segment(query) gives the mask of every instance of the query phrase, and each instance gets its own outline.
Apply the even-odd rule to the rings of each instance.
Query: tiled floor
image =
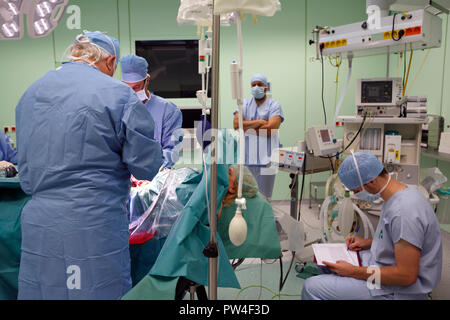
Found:
[[[284,300],[297,299],[301,299],[300,294],[305,280],[297,277],[296,264],[301,263],[308,263],[312,262],[312,250],[310,246],[305,251],[301,251],[301,259],[295,259],[288,274],[288,270],[292,259],[292,253],[289,251],[283,251],[282,259],[283,263],[283,280],[288,276],[280,293],[279,289],[281,272],[279,260],[246,259],[235,271],[241,286],[241,290],[226,288],[218,288],[218,298],[222,300],[262,300],[279,299]],[[306,235],[306,243],[320,238],[320,233],[317,229],[319,223],[317,206],[313,205],[312,209],[308,209],[308,202],[302,205],[301,216],[301,220],[304,222]],[[273,207],[289,215],[289,202],[274,202]]]
[[[260,300],[280,299],[284,300],[293,299],[301,299],[300,294],[305,280],[297,277],[296,264],[299,260],[295,260],[285,282],[280,294],[279,288],[280,282],[280,265],[279,260],[263,261],[260,259],[246,259],[241,265],[236,268],[236,274],[241,286],[241,290],[225,288],[218,288],[218,298],[221,300]],[[441,282],[433,293],[433,299],[440,300],[446,300],[450,299],[450,235],[450,225],[442,225],[443,254],[444,258]],[[320,234],[317,229],[319,224],[318,215],[318,206],[313,204],[311,209],[308,208],[308,200],[302,205],[301,216],[307,237],[306,242],[309,242],[319,238]],[[286,276],[291,260],[292,255],[290,251],[283,251],[283,280]],[[274,202],[273,207],[277,210],[281,210],[289,215],[289,202]],[[312,257],[312,250],[310,247],[301,253],[302,257],[300,260],[303,262],[311,261]]]

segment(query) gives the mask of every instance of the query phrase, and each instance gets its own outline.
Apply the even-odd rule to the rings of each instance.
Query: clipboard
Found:
[[[342,260],[352,264],[356,266],[362,266],[361,258],[358,251],[348,251],[345,243],[334,243],[332,244],[314,244],[312,245],[314,252],[314,261],[317,265],[323,267],[327,267],[323,264],[318,263],[324,261],[335,263],[337,261]]]

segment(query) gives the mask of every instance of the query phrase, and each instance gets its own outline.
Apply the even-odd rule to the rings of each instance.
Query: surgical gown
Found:
[[[150,99],[145,104],[153,118],[155,123],[154,134],[154,138],[161,143],[163,151],[164,162],[163,167],[171,168],[179,159],[179,151],[180,143],[183,139],[182,120],[182,114],[176,105],[154,94],[151,94]]]
[[[17,151],[14,149],[12,147],[9,140],[9,137],[5,136],[1,131],[0,133],[0,161],[6,161],[15,164],[17,164]]]
[[[37,81],[25,92],[16,109],[18,153],[22,189],[33,197],[22,211],[22,249],[19,276],[19,299],[119,299],[131,288],[128,221],[126,203],[130,187],[130,174],[141,180],[151,180],[162,164],[162,152],[160,144],[154,140],[154,122],[147,109],[128,86],[102,73],[96,68],[83,63],[69,62],[57,70],[51,71]]]

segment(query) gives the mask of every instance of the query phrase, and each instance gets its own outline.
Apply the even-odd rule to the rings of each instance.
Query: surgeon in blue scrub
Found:
[[[11,145],[8,137],[2,132],[0,132],[0,162],[5,161],[13,164],[17,164],[17,152]]]
[[[280,147],[278,135],[278,130],[284,120],[283,112],[279,103],[267,96],[268,86],[268,82],[266,76],[262,74],[254,74],[251,79],[251,86],[252,98],[244,100],[242,114],[243,112],[243,124],[246,140],[245,163],[252,173],[257,181],[260,190],[269,201],[272,196],[276,173],[266,167],[270,164],[270,158],[273,150]],[[234,114],[234,129],[238,131],[239,125],[239,113],[237,108]]]
[[[338,175],[343,184],[362,200],[372,202],[381,197],[384,201],[378,225],[373,239],[364,239],[354,236],[345,239],[349,250],[358,251],[362,261],[362,266],[355,266],[343,261],[325,263],[330,273],[309,278],[303,286],[302,299],[317,299],[328,300],[332,299],[353,300],[359,299],[396,300],[425,300],[441,280],[442,262],[442,243],[439,223],[429,202],[417,188],[407,186],[390,176],[376,157],[368,152],[360,152],[346,158],[339,168]]]
[[[182,121],[182,114],[179,108],[173,103],[150,92],[148,88],[150,77],[148,73],[148,64],[145,58],[134,55],[127,55],[121,59],[122,77],[122,81],[131,87],[136,93],[141,101],[145,104],[153,118],[155,123],[155,127],[154,138],[161,143],[163,151],[164,161],[162,168],[171,168],[179,160],[179,148],[183,138]]]
[[[23,208],[21,220],[22,232],[22,249],[19,274],[19,299],[119,299],[131,289],[128,219],[126,203],[130,188],[130,176],[150,181],[157,173],[163,161],[161,146],[154,138],[154,122],[147,109],[128,86],[112,77],[116,69],[120,53],[119,41],[100,32],[86,32],[78,36],[68,50],[69,61],[56,70],[50,71],[31,85],[23,95],[16,109],[18,154],[22,189],[33,198]]]

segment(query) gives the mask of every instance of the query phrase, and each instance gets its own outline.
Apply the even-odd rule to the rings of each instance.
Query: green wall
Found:
[[[280,102],[286,119],[281,128],[280,139],[284,146],[295,146],[298,140],[303,139],[305,129],[312,124],[324,123],[321,98],[321,63],[310,59],[316,55],[314,47],[308,45],[312,29],[317,25],[335,26],[352,23],[366,19],[365,0],[282,0],[282,10],[270,18],[258,16],[258,23],[254,24],[252,17],[248,15],[243,24],[244,56],[244,87],[246,96],[250,95],[249,83],[252,74],[258,72],[265,73],[272,83],[273,98]],[[68,30],[66,23],[70,15],[65,13],[57,29],[48,37],[37,39],[26,38],[16,41],[0,41],[0,127],[14,125],[14,108],[26,88],[46,72],[59,66],[65,50],[81,30],[102,31],[120,40],[122,56],[134,52],[134,40],[197,39],[195,26],[179,26],[176,21],[179,4],[179,0],[72,0],[69,4],[81,7],[81,28],[77,30]],[[441,48],[431,50],[423,69],[410,91],[409,95],[429,95],[429,113],[442,115],[450,119],[450,100],[449,79],[450,57],[447,16],[443,16],[443,44]],[[220,76],[220,127],[232,128],[232,115],[236,103],[231,99],[229,64],[238,57],[236,26],[221,27]],[[341,111],[342,116],[354,114],[355,80],[362,77],[385,77],[386,56],[376,56],[354,59],[352,80]],[[325,59],[325,102],[329,124],[334,116],[336,85],[336,69]],[[290,178],[282,172],[277,175],[274,196],[275,200],[288,200]],[[410,79],[414,78],[426,53],[415,51]],[[339,72],[338,100],[349,70],[345,60]],[[423,158],[423,165],[429,167],[438,165],[450,177],[450,165]],[[395,75],[398,63],[398,55],[391,55],[391,76]],[[310,181],[326,180],[326,173],[306,177],[306,187]],[[199,105],[195,99],[172,100],[179,105]],[[120,67],[115,76],[120,78]]]

